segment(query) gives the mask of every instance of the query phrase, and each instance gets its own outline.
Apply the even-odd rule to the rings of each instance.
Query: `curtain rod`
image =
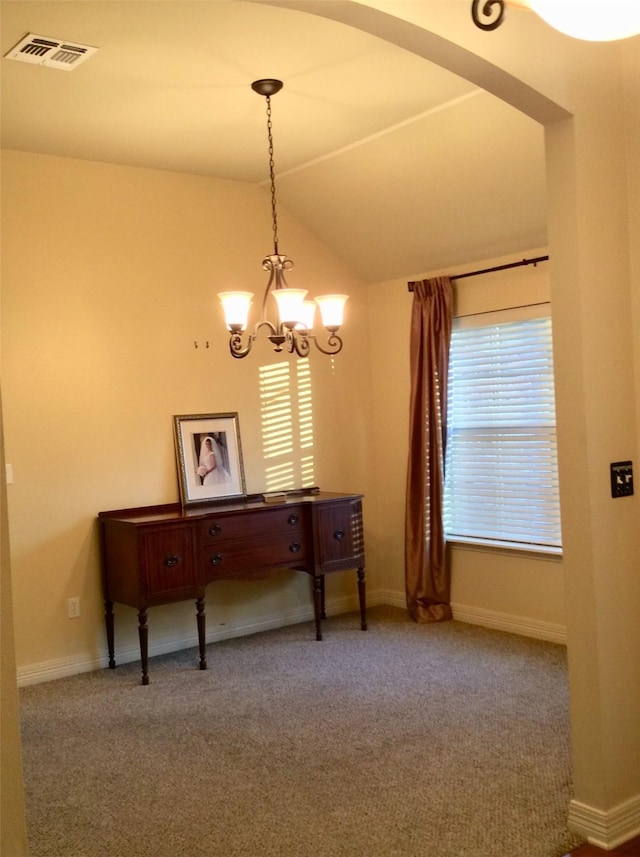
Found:
[[[528,259],[524,259],[520,261],[506,264],[498,266],[451,276],[450,280],[457,280],[465,278],[523,266],[532,265],[536,266],[539,262],[549,261],[549,255]],[[414,292],[413,283],[408,283],[408,292]]]
[[[507,312],[514,310],[544,306],[550,306],[550,301],[540,301],[521,305],[505,307],[489,310],[485,310],[457,315],[452,316],[457,319],[467,318],[484,315]]]

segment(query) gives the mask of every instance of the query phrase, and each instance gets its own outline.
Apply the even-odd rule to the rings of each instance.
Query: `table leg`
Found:
[[[321,626],[322,610],[322,600],[323,576],[313,576],[313,592],[314,608],[316,631],[316,640],[321,642],[322,638]]]
[[[197,616],[196,615],[197,622],[199,649],[199,666],[200,670],[206,670],[207,668],[205,644],[206,640],[206,627],[205,606],[205,602],[204,598],[199,598],[196,600]]]
[[[326,576],[322,575],[321,580],[321,617],[323,620],[326,619],[326,613],[325,590],[325,577]]]
[[[138,627],[140,646],[142,674],[142,678],[141,682],[144,686],[149,684],[148,667],[148,636],[147,613],[146,609],[138,611]]]
[[[116,666],[114,654],[114,624],[113,601],[105,600],[105,618],[107,641],[108,646],[109,666],[110,669],[115,669]]]
[[[359,604],[360,608],[361,626],[362,631],[367,630],[366,611],[366,594],[365,573],[364,568],[357,569],[358,588]]]

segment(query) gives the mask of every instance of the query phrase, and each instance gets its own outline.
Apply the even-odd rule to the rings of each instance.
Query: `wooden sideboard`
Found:
[[[213,582],[225,579],[252,580],[283,568],[304,572],[312,577],[316,640],[322,640],[321,621],[325,616],[325,574],[352,569],[356,570],[362,631],[366,629],[366,615],[362,496],[313,491],[292,492],[276,504],[265,503],[260,495],[233,502],[218,502],[214,505],[182,507],[178,504],[99,512],[105,616],[110,668],[115,668],[114,601],[137,608],[143,685],[148,683],[148,607],[195,598],[200,669],[206,669],[205,588]]]

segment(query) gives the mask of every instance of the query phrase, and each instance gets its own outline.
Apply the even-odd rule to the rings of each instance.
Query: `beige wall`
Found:
[[[614,818],[630,798],[640,803],[640,749],[637,726],[640,710],[640,663],[628,653],[638,652],[640,595],[637,561],[640,550],[637,522],[638,498],[611,500],[608,483],[609,462],[630,459],[637,462],[637,394],[634,361],[634,305],[639,284],[631,269],[631,248],[638,238],[630,233],[629,204],[629,175],[625,153],[625,119],[636,127],[639,114],[625,114],[621,80],[620,50],[613,46],[591,55],[578,43],[572,51],[568,82],[576,107],[576,117],[547,130],[550,246],[561,249],[554,257],[552,279],[556,355],[559,441],[564,530],[568,637],[573,719],[575,799],[571,810],[578,824],[587,807],[600,806]]]
[[[92,668],[105,659],[96,516],[102,510],[177,501],[178,489],[172,431],[174,414],[238,412],[249,494],[270,488],[262,442],[260,370],[282,360],[262,343],[245,361],[230,358],[216,291],[234,287],[253,288],[260,302],[267,277],[259,265],[271,241],[268,200],[264,192],[250,186],[195,177],[6,151],[3,161],[3,382],[6,458],[13,468],[14,484],[8,486],[13,567],[17,662],[19,670],[45,678],[68,668]],[[362,284],[307,233],[281,213],[281,242],[297,263],[289,281],[317,294],[327,289],[348,292],[346,347],[337,359],[315,354],[309,359],[313,408],[313,482],[326,490],[361,492],[371,498],[367,427],[371,404],[368,365],[366,301]],[[294,619],[311,608],[308,578],[285,572],[270,583],[224,584],[207,594],[209,631],[256,628],[277,616]],[[153,609],[149,618],[151,652],[194,642],[193,604]],[[137,656],[137,622],[133,609],[117,609],[117,646],[120,659]],[[355,597],[354,582],[335,576],[328,585],[328,602]],[[293,463],[292,488],[300,485],[298,441],[293,424],[293,445]],[[81,597],[81,618],[67,619],[67,598]],[[298,360],[287,356],[283,359],[294,375]],[[375,557],[370,564],[371,589],[375,589]]]

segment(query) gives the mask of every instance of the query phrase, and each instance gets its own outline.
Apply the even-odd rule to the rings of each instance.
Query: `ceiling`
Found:
[[[284,89],[272,99],[278,202],[370,283],[411,276],[546,245],[543,132],[536,122],[458,77],[405,50],[343,24],[303,12],[239,0],[4,0],[0,3],[2,66],[2,144],[5,148],[258,183],[268,179],[265,101],[249,87],[254,79],[274,76],[284,81]],[[97,52],[68,71],[8,59],[4,56],[28,33],[97,48]],[[296,256],[280,230],[282,252]]]

